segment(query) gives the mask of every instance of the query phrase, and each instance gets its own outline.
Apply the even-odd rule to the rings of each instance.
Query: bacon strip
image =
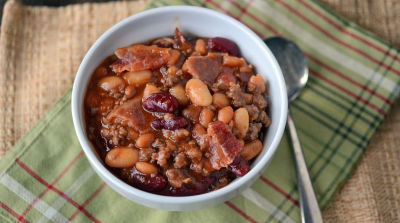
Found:
[[[212,167],[217,170],[221,168],[229,166],[233,162],[236,157],[243,149],[240,143],[230,130],[227,125],[220,121],[215,121],[217,122],[210,123],[206,133],[211,137],[210,150],[211,155],[210,160]]]
[[[115,73],[120,73],[126,71],[131,71],[133,72],[150,69],[156,69],[168,64],[175,64],[178,60],[180,56],[180,51],[168,48],[163,48],[156,46],[148,46],[140,44],[136,45],[117,49],[114,53],[118,58],[119,60],[112,64],[111,67]]]
[[[134,128],[137,132],[146,128],[146,121],[144,115],[144,110],[142,109],[140,97],[135,98],[127,101],[123,104],[117,107],[108,114],[107,119],[111,121],[115,121],[123,123],[126,123],[129,127]]]

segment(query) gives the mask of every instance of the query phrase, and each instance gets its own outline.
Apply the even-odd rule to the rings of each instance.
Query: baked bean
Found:
[[[225,94],[219,93],[215,93],[213,96],[213,104],[217,106],[218,108],[222,108],[230,105],[230,102],[228,98]]]
[[[151,95],[151,94],[160,92],[160,91],[155,85],[151,83],[147,83],[145,88],[143,92],[143,99],[144,99]]]
[[[239,154],[246,160],[250,160],[257,156],[262,150],[263,146],[262,142],[260,140],[256,139],[256,140],[250,142],[244,145],[243,148],[242,152]]]
[[[108,166],[116,168],[126,168],[134,166],[135,164],[138,160],[138,156],[139,154],[137,149],[135,149],[127,147],[118,147],[109,151],[106,156],[105,161]]]
[[[214,117],[214,113],[211,109],[207,108],[203,108],[201,112],[200,113],[199,120],[200,124],[204,126],[206,128],[207,128],[209,123],[212,122],[212,121]]]
[[[254,77],[254,75],[250,77],[247,88],[248,91],[254,93],[264,93],[266,89],[265,88],[264,80],[260,74],[255,75]]]
[[[244,108],[240,108],[236,110],[234,114],[234,126],[239,132],[241,137],[244,137],[246,134],[248,130],[249,126],[249,116],[248,111]]]
[[[227,124],[232,120],[234,113],[234,112],[231,106],[227,106],[223,108],[218,111],[218,120],[224,122],[226,124]]]
[[[186,84],[186,92],[188,95],[193,104],[195,104],[199,106],[207,106],[211,104],[212,102],[212,96],[207,86],[204,82],[199,79],[190,79]]]
[[[139,161],[141,162],[136,162],[136,166],[135,164],[136,169],[142,173],[149,175],[152,174],[154,175],[158,173],[158,168],[154,165],[150,163],[146,162],[143,162]]]
[[[170,66],[167,70],[167,73],[170,75],[176,75],[176,73],[177,73],[179,69],[174,65]]]
[[[189,102],[189,100],[186,94],[185,90],[183,86],[178,84],[173,87],[169,89],[170,94],[174,96],[178,100],[179,104],[184,105],[188,104]]]
[[[100,88],[108,92],[111,91],[121,90],[125,87],[125,83],[124,80],[119,77],[115,76],[108,76],[99,80],[98,85]]]
[[[128,132],[128,137],[131,139],[135,140],[139,137],[139,133],[137,131],[131,130],[129,131]]]
[[[127,98],[128,99],[132,98],[136,93],[136,89],[132,86],[130,85],[126,87],[125,90],[125,94]]]
[[[205,55],[207,52],[205,41],[202,39],[198,39],[195,44],[195,51],[201,54],[201,55]]]
[[[232,56],[224,56],[223,58],[222,65],[225,66],[231,67],[242,66],[246,63],[245,62],[243,58],[240,58]]]
[[[152,133],[148,133],[146,134],[142,134],[137,138],[136,142],[136,146],[140,148],[146,148],[150,147],[154,140],[154,135]]]
[[[148,82],[152,77],[152,72],[149,70],[141,70],[143,71],[131,72],[127,72],[124,74],[124,78],[127,80],[128,84],[138,86],[142,85]]]

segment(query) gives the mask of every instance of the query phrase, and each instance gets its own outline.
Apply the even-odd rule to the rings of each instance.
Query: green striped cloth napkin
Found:
[[[223,12],[241,21],[263,38],[276,35],[281,35],[293,40],[305,51],[310,69],[309,83],[299,99],[291,106],[315,189],[322,209],[326,208],[336,191],[346,180],[399,94],[400,59],[398,57],[398,50],[332,13],[315,1],[297,0],[251,0],[247,1],[191,0],[180,1],[170,0],[154,0],[147,8],[181,4],[203,6]],[[233,199],[217,206],[195,211],[183,212],[170,212],[151,209],[134,203],[122,197],[107,186],[96,175],[85,158],[74,133],[70,111],[70,90],[47,113],[37,124],[0,162],[0,221],[45,222],[49,220],[57,222],[75,221],[82,222],[228,222],[300,222],[299,206],[293,162],[287,136],[285,136],[272,162],[266,171],[252,187]]]

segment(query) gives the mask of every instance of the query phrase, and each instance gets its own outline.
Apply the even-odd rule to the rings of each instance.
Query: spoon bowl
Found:
[[[285,80],[288,97],[289,100],[292,101],[297,98],[297,97],[305,86],[308,80],[308,68],[306,59],[304,54],[300,48],[293,42],[284,38],[280,37],[273,37],[265,40],[264,41],[268,46],[274,55],[278,62],[280,66]]]

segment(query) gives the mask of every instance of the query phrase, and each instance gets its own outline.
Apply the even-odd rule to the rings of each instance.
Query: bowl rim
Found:
[[[74,127],[80,144],[90,163],[96,172],[106,181],[112,182],[126,194],[127,193],[152,202],[168,204],[185,204],[218,198],[240,189],[245,183],[258,176],[272,158],[277,149],[283,134],[285,127],[288,106],[285,83],[281,70],[275,58],[264,42],[250,29],[240,22],[222,13],[213,10],[195,6],[166,6],[162,7],[146,10],[131,16],[117,23],[110,28],[98,38],[85,55],[76,74],[73,86],[71,100],[71,109]],[[266,60],[270,59],[274,73],[278,74],[277,82],[280,86],[279,93],[282,99],[281,104],[278,128],[276,130],[276,136],[273,138],[268,150],[255,166],[251,168],[250,172],[230,183],[226,186],[217,190],[197,195],[185,196],[168,196],[155,194],[138,189],[126,183],[110,172],[98,158],[94,153],[94,149],[86,135],[85,125],[81,125],[83,118],[83,111],[78,111],[79,107],[78,102],[83,103],[84,94],[80,96],[78,89],[82,87],[86,89],[87,86],[82,86],[82,78],[86,75],[83,71],[96,50],[104,41],[116,31],[122,27],[138,19],[167,11],[175,11],[195,11],[202,14],[211,15],[227,22],[232,23],[240,30],[247,33],[249,37],[249,41],[255,41],[269,57]]]

